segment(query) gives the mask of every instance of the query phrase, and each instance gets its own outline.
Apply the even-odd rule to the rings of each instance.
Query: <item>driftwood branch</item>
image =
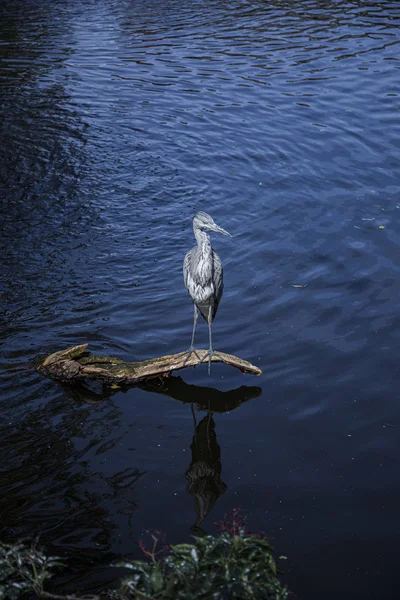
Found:
[[[196,350],[198,357],[193,353],[188,357],[187,352],[164,356],[139,362],[124,362],[117,358],[91,354],[87,350],[89,344],[82,344],[47,356],[38,367],[39,371],[45,375],[64,383],[72,383],[85,378],[98,380],[109,385],[128,385],[137,384],[150,379],[169,375],[173,371],[196,365],[202,362],[207,362],[208,354],[206,350]],[[238,357],[218,351],[218,355],[213,355],[212,362],[222,362],[235,367],[245,373],[261,375],[261,370],[250,363]]]

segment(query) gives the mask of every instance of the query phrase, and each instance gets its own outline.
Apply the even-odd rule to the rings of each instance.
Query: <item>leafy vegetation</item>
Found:
[[[61,564],[56,557],[51,557],[47,556],[40,551],[33,545],[28,547],[21,542],[13,545],[8,545],[0,543],[0,600],[14,600],[20,597],[27,592],[35,592],[39,597],[43,597],[44,593],[43,586],[44,582],[50,578],[55,568]]]
[[[147,559],[130,561],[118,564],[128,570],[127,574],[115,589],[91,598],[122,600],[286,600],[289,592],[279,582],[276,565],[270,545],[263,535],[255,535],[247,532],[238,511],[234,511],[230,520],[221,523],[219,536],[195,537],[193,544],[181,544],[169,547],[161,532],[149,533],[151,543],[148,548],[142,540],[140,546]],[[0,544],[0,600],[15,600],[27,592],[35,592],[39,598],[50,598],[79,600],[77,596],[66,596],[54,595],[43,589],[44,582],[50,578],[55,568],[60,565],[56,557],[48,557],[34,547],[29,548],[22,544],[11,546]]]
[[[240,534],[236,536],[224,531],[218,537],[209,536],[202,538],[196,538],[194,544],[182,544],[174,546],[163,560],[151,562],[137,561],[123,564],[132,572],[123,580],[114,597],[123,600],[135,600],[140,598],[165,600],[169,599],[184,600],[211,599],[215,600],[236,599],[254,599],[283,600],[287,598],[287,590],[281,586],[277,577],[276,565],[271,553],[271,547],[265,539]]]

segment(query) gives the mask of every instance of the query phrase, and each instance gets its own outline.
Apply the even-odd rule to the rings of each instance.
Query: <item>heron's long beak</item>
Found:
[[[229,233],[225,230],[214,223],[213,225],[209,225],[208,227],[209,229],[218,233],[220,233],[227,236],[232,237],[230,233]]]

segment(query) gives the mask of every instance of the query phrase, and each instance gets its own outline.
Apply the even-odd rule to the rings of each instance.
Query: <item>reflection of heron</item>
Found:
[[[197,244],[185,256],[183,267],[185,285],[194,304],[194,323],[191,343],[188,356],[195,352],[194,345],[195,332],[198,316],[197,308],[208,324],[209,330],[209,362],[208,371],[210,375],[210,367],[213,354],[212,343],[211,324],[215,317],[222,294],[223,288],[223,270],[221,261],[216,252],[212,249],[209,235],[206,230],[213,231],[230,236],[228,232],[216,225],[211,216],[200,210],[193,219],[193,229]]]
[[[208,413],[195,428],[195,432],[191,446],[192,454],[192,460],[186,473],[187,485],[187,490],[195,499],[196,520],[193,528],[197,529],[202,522],[210,512],[219,496],[225,492],[227,486],[221,479],[221,473],[220,446],[218,445],[215,430],[215,423],[211,413]]]
[[[161,394],[183,403],[190,403],[195,424],[195,430],[191,445],[192,457],[190,465],[185,474],[187,482],[187,491],[194,497],[196,514],[196,520],[192,529],[197,536],[204,533],[200,526],[213,507],[218,498],[226,489],[226,485],[221,479],[221,454],[220,447],[217,441],[213,413],[223,413],[233,411],[249,400],[259,397],[262,392],[261,388],[244,386],[228,391],[222,391],[212,388],[187,384],[181,377],[171,376],[167,378],[156,378],[143,382],[139,387],[144,390],[154,393]],[[114,395],[128,390],[129,386],[116,390],[105,386],[101,393],[96,393],[80,383],[73,386],[64,386],[65,391],[77,401],[91,404],[104,401]],[[199,410],[206,410],[208,414],[197,424],[195,416],[195,407]]]

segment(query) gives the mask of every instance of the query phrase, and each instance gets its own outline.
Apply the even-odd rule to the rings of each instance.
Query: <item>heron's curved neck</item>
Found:
[[[194,233],[197,243],[203,254],[207,254],[211,252],[211,244],[210,237],[207,232],[204,231],[199,228],[195,227],[194,228]]]

